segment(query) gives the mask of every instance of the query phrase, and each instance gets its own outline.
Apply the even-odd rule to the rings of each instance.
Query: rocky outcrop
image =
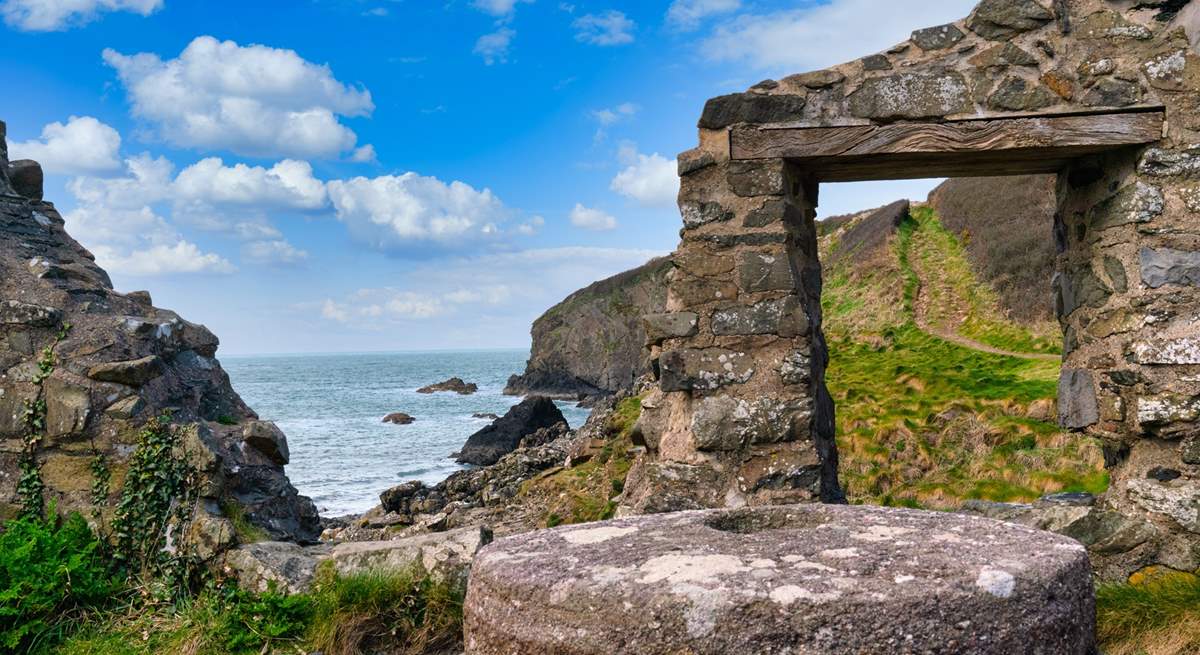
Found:
[[[539,531],[501,539],[482,549],[474,561],[464,612],[466,653],[548,655],[620,653],[716,655],[734,653],[818,653],[825,654],[962,652],[983,655],[1089,655],[1094,652],[1095,613],[1091,575],[1084,547],[1069,538],[1008,523],[954,514],[862,506],[804,505],[661,514]]]
[[[478,384],[465,382],[462,378],[456,377],[452,377],[447,380],[442,382],[428,385],[417,389],[417,393],[426,394],[430,394],[438,392],[453,392],[462,395],[469,395],[478,392]]]
[[[643,348],[647,336],[640,320],[641,315],[663,312],[666,300],[666,274],[673,267],[670,258],[657,258],[642,266],[592,284],[572,294],[538,318],[531,328],[532,343],[531,355],[523,374],[511,376],[505,390],[506,395],[524,395],[535,394],[570,399],[586,396],[609,395],[621,390],[628,390],[647,369]]]
[[[297,493],[283,472],[289,456],[285,435],[271,423],[262,421],[238,396],[216,357],[219,341],[208,329],[152,304],[148,292],[119,293],[90,253],[68,235],[55,205],[41,200],[40,169],[32,162],[7,163],[0,147],[0,517],[12,517],[29,497],[17,488],[23,468],[44,485],[44,502],[91,516],[93,508],[107,513],[120,497],[139,433],[148,422],[168,412],[185,456],[198,475],[196,532],[209,535],[206,553],[222,549],[233,539],[233,529],[220,508],[241,505],[240,514],[278,540],[315,541],[320,531],[314,503]],[[96,498],[93,483],[98,460],[111,479],[104,498]]]
[[[403,412],[396,412],[386,415],[382,420],[382,422],[398,425],[407,425],[415,422],[415,418]]]
[[[470,436],[457,457],[457,462],[484,466],[496,463],[500,458],[518,448],[522,441],[542,429],[567,430],[567,423],[561,412],[550,398],[543,396],[530,396],[509,410],[505,415],[488,426]]]

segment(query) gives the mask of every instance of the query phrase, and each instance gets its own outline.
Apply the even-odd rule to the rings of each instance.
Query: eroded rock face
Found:
[[[666,276],[673,266],[669,258],[659,258],[639,267],[593,284],[572,294],[538,318],[531,328],[532,344],[531,354],[524,372],[509,379],[504,393],[514,395],[545,395],[557,398],[576,399],[583,397],[607,396],[631,389],[637,379],[647,371],[648,363],[642,347],[654,329],[643,325],[642,315],[665,312]],[[661,327],[670,330],[686,329],[683,323],[658,323]]]
[[[1094,647],[1094,606],[1090,568],[1084,547],[1070,538],[994,520],[950,514],[858,506],[807,505],[674,513],[558,528],[499,540],[477,553],[464,613],[467,654],[603,654],[621,652],[652,654],[809,653],[821,655],[898,652],[968,652],[976,654],[1089,655]]]
[[[114,290],[108,275],[95,262],[93,255],[66,234],[62,217],[51,203],[41,200],[40,168],[34,162],[7,162],[0,155],[0,451],[21,453],[21,438],[29,429],[22,419],[26,402],[45,401],[45,435],[34,454],[46,487],[45,501],[57,503],[59,511],[77,510],[90,517],[92,508],[90,459],[99,454],[107,459],[112,481],[107,506],[116,502],[140,429],[169,408],[189,461],[199,474],[200,501],[193,523],[184,533],[198,535],[197,552],[212,557],[231,540],[220,505],[241,504],[248,519],[279,540],[313,541],[320,533],[315,506],[289,483],[283,468],[288,456],[285,436],[270,424],[257,422],[255,413],[241,400],[215,356],[219,339],[203,326],[186,321],[172,311],[154,307],[147,292],[124,294]],[[0,484],[0,519],[13,515],[21,501],[13,485]],[[0,458],[0,479],[16,479],[16,458]],[[47,346],[54,352],[53,364],[42,373],[39,363]]]
[[[550,398],[543,396],[530,396],[512,408],[502,417],[483,429],[470,436],[457,457],[459,462],[483,466],[494,464],[504,456],[517,448],[523,439],[541,429],[562,426],[565,430],[567,423],[561,412]]]

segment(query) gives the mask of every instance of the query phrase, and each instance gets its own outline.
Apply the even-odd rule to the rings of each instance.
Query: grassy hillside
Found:
[[[875,221],[890,233],[874,247],[856,252],[854,257],[837,257],[843,235],[871,218],[867,213],[848,221],[822,238],[822,256],[828,264],[824,294],[825,328],[832,356],[827,379],[837,407],[841,478],[853,502],[951,509],[968,499],[1025,502],[1055,491],[1103,492],[1108,482],[1100,449],[1092,440],[1058,430],[1053,415],[1059,364],[1055,359],[1059,338],[1043,320],[1016,322],[1000,307],[996,291],[977,279],[967,250],[955,234],[944,228],[930,206],[919,206],[897,228]],[[1012,351],[1013,356],[985,350]]]

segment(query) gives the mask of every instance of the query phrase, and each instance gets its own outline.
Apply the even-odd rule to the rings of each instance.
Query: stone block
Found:
[[[1149,479],[1133,479],[1128,482],[1126,487],[1129,499],[1146,511],[1168,516],[1186,530],[1193,533],[1200,533],[1200,483],[1180,480],[1165,482]]]
[[[642,317],[642,321],[646,334],[646,344],[658,344],[667,339],[687,337],[695,335],[698,329],[698,314],[691,312],[647,314]]]
[[[788,296],[783,298],[764,301],[751,305],[727,307],[714,311],[711,320],[712,332],[717,335],[746,335],[775,334],[788,337],[807,334],[809,325],[807,317],[796,296]]]
[[[1028,81],[1023,78],[1011,75],[1004,78],[996,89],[988,98],[988,106],[995,110],[1018,111],[1030,111],[1040,109],[1054,105],[1059,101],[1060,97],[1049,89],[1036,82]]]
[[[920,29],[912,32],[911,39],[919,48],[926,51],[946,49],[956,44],[964,38],[964,34],[955,24],[945,24],[938,26]]]
[[[46,415],[46,434],[52,437],[77,434],[84,430],[91,412],[90,394],[87,388],[55,378],[49,378],[43,384],[47,406]]]
[[[246,423],[243,429],[243,440],[245,444],[260,452],[277,465],[285,465],[291,460],[286,436],[274,422],[268,421],[256,420]]]
[[[1200,337],[1181,337],[1177,338],[1152,338],[1135,342],[1130,347],[1133,361],[1141,364],[1154,365],[1187,365],[1200,364]]]
[[[1200,144],[1183,150],[1170,150],[1159,148],[1150,148],[1143,155],[1138,164],[1138,172],[1152,177],[1174,177],[1195,178],[1200,177]]]
[[[680,207],[681,214],[685,228],[695,228],[710,223],[728,221],[734,217],[734,212],[725,208],[722,204],[715,202],[681,202]]]
[[[796,281],[788,258],[784,253],[772,254],[757,252],[744,252],[739,254],[736,265],[738,278],[738,286],[746,293],[783,290],[788,291],[796,289]]]
[[[807,350],[796,350],[785,356],[780,364],[779,373],[784,383],[790,385],[806,385],[811,382],[812,366],[811,353]]]
[[[38,162],[31,160],[16,160],[8,163],[8,175],[11,186],[17,194],[29,199],[39,201],[43,199],[44,176],[42,168]]]
[[[1000,41],[1005,41],[1019,34],[1037,29],[1054,19],[1054,15],[1046,8],[1033,0],[983,0],[975,9],[967,20],[967,28],[986,39]]]
[[[33,327],[54,327],[62,320],[62,311],[55,308],[36,305],[13,300],[8,300],[0,303],[0,324],[7,325],[21,325]]]
[[[881,120],[932,118],[971,111],[970,96],[965,78],[958,72],[942,73],[903,73],[866,79],[860,88],[848,97],[848,107],[852,116]]]
[[[806,101],[805,96],[784,94],[767,95],[752,93],[737,93],[711,98],[706,103],[697,127],[704,129],[718,129],[739,123],[752,123],[759,124],[792,121],[801,118]]]
[[[1095,649],[1094,592],[1087,552],[1078,542],[1060,535],[975,516],[867,506],[808,504],[654,514],[532,532],[497,540],[476,555],[465,605],[466,655],[531,655],[808,653],[824,655],[955,652],[976,655],[1087,655]]]
[[[760,208],[749,211],[742,223],[743,227],[749,227],[753,228],[764,227],[783,220],[789,206],[787,202],[781,199],[767,199]]]
[[[162,374],[164,369],[161,359],[156,355],[151,355],[140,359],[116,362],[109,362],[95,365],[89,368],[87,374],[89,378],[100,381],[111,382],[136,387],[141,386]]]
[[[1163,394],[1163,395],[1143,397],[1137,399],[1137,419],[1140,426],[1149,429],[1157,428],[1182,423],[1186,424],[1195,422],[1200,419],[1200,398],[1176,394]]]
[[[706,397],[696,403],[691,426],[694,444],[698,451],[728,451],[737,450],[744,446],[792,441],[800,438],[803,427],[807,426],[812,412],[812,402],[805,398],[779,399],[769,397],[757,398],[752,401],[723,395]]]
[[[737,196],[747,197],[777,195],[784,195],[786,191],[782,160],[773,159],[769,160],[739,161],[730,162],[727,171],[727,179],[730,187]]]
[[[682,275],[670,282],[668,289],[670,297],[685,307],[694,307],[712,302],[736,300],[739,294],[737,286],[728,280]]]
[[[746,383],[754,374],[754,360],[746,353],[720,348],[708,348],[704,349],[682,349],[665,352],[660,358],[660,376],[662,391],[714,390],[726,385]]]
[[[1089,427],[1099,421],[1099,408],[1096,396],[1096,390],[1092,372],[1084,369],[1073,369],[1064,367],[1061,372],[1058,388],[1059,425],[1071,429],[1081,429]]]
[[[1152,248],[1144,247],[1139,252],[1139,263],[1142,282],[1150,288],[1159,288],[1167,285],[1186,286],[1200,286],[1200,252],[1178,250],[1167,248]]]

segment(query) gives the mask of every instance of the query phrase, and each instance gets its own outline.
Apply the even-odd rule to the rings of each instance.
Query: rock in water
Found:
[[[468,383],[458,377],[453,377],[445,381],[439,383],[428,385],[417,390],[417,393],[430,394],[437,392],[454,392],[463,395],[469,395],[478,391],[478,386],[474,383]]]
[[[473,564],[465,607],[465,638],[467,655],[598,655],[611,653],[721,655],[737,653],[800,653],[819,655],[927,653],[970,653],[974,655],[1086,655],[1094,652],[1095,611],[1090,567],[1084,546],[1067,537],[995,520],[946,513],[847,505],[797,505],[657,514],[532,532],[501,539],[479,551]]]
[[[457,457],[457,462],[484,466],[496,463],[500,458],[516,449],[523,438],[534,433],[541,428],[549,428],[558,424],[566,425],[566,421],[561,412],[550,398],[542,396],[530,396],[512,408],[502,417],[489,426],[471,435]]]
[[[481,412],[479,413],[473,413],[471,418],[492,420],[493,421],[500,418],[497,414],[491,413],[485,413]]]
[[[400,425],[405,425],[413,423],[416,419],[412,416],[402,412],[395,412],[387,415],[382,419],[382,422]]]

